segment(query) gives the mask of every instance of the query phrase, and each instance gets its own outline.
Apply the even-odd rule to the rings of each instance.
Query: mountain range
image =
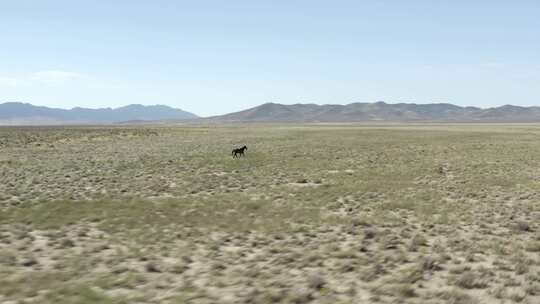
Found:
[[[508,105],[492,108],[462,107],[447,103],[421,104],[406,103],[390,104],[383,102],[373,103],[353,103],[345,105],[328,105],[302,104],[286,105],[274,103],[268,103],[243,111],[207,118],[208,121],[223,122],[375,122],[379,121],[400,122],[502,122],[540,122],[540,107],[524,107]]]
[[[177,120],[194,119],[199,117],[194,114],[181,110],[162,105],[147,106],[139,105],[130,105],[114,109],[110,108],[92,109],[77,107],[69,110],[36,106],[27,103],[11,102],[0,104],[0,125],[44,125],[67,124],[109,124],[127,121],[145,121],[168,120]]]
[[[218,116],[202,118],[192,113],[162,105],[147,106],[139,105],[130,105],[118,108],[87,109],[78,107],[68,110],[36,106],[26,103],[9,102],[0,104],[0,125],[33,125],[90,124],[179,122],[219,123],[250,122],[354,122],[540,122],[540,107],[525,107],[509,105],[484,109],[476,107],[463,107],[446,103],[421,104],[407,103],[390,104],[385,102],[365,103],[353,103],[345,105],[330,104],[326,105],[308,104],[299,104],[287,105],[276,103],[266,103],[256,107],[241,111]]]

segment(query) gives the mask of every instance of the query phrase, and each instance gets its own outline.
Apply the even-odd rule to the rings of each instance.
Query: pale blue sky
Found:
[[[94,0],[0,0],[0,101],[22,101],[56,107],[115,107],[133,103],[171,105],[205,116],[243,109],[266,102],[295,103],[341,103],[378,101],[427,103],[440,102],[487,107],[505,104],[540,105],[540,2],[536,0],[392,0],[321,1],[313,0],[236,1]]]

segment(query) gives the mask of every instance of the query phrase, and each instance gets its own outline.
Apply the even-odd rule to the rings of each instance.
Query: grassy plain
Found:
[[[374,125],[347,124],[277,125],[220,125],[204,126],[0,128],[0,303],[453,303],[540,303],[540,124]],[[246,158],[231,159],[232,147],[248,145]]]

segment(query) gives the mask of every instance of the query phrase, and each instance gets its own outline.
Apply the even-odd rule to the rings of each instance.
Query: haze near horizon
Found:
[[[129,104],[164,104],[205,116],[234,112],[269,102],[288,104],[301,103],[325,104],[384,101],[389,102],[433,103],[446,102],[463,106],[492,107],[507,104],[526,106],[540,105],[540,43],[538,39],[540,6],[536,1],[429,1],[336,1],[331,3],[324,1],[237,1],[233,2],[205,1],[194,3],[171,1],[95,1],[91,3],[48,1],[0,2],[2,46],[0,50],[0,102],[17,101],[58,108],[86,107],[90,108],[117,107]]]

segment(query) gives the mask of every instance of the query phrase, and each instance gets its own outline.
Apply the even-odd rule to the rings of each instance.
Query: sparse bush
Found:
[[[308,276],[307,282],[309,287],[313,289],[319,290],[323,288],[326,283],[326,280],[321,275],[317,274],[313,274],[313,275]]]
[[[286,302],[288,302],[296,304],[302,304],[311,302],[313,298],[311,291],[303,289],[295,289],[290,292]]]
[[[525,250],[529,251],[530,252],[540,252],[540,241],[530,241],[525,244]]]
[[[0,265],[9,266],[15,266],[16,264],[17,259],[15,254],[7,251],[0,251]]]
[[[454,283],[454,284],[462,288],[467,289],[482,289],[488,287],[488,286],[487,282],[478,275],[475,273],[471,271],[467,271],[456,277]]]
[[[445,300],[446,303],[459,304],[473,304],[477,303],[477,300],[467,294],[455,289],[448,291],[444,291],[437,293],[437,297],[441,299]]]
[[[497,299],[503,299],[507,297],[507,291],[505,287],[503,286],[498,286],[494,288],[490,290],[489,289],[489,294],[490,294]]]
[[[409,244],[408,247],[409,250],[414,252],[419,250],[418,249],[422,246],[424,246],[427,244],[427,240],[426,239],[423,235],[417,234],[411,239]]]
[[[189,267],[185,264],[181,262],[174,264],[169,267],[169,272],[176,274],[181,274],[185,272],[185,271],[189,269]]]
[[[531,228],[528,222],[522,221],[517,221],[515,224],[516,231],[517,230],[523,232],[530,232],[531,230]]]
[[[33,257],[26,257],[21,260],[20,265],[26,267],[31,267],[38,264],[38,261]]]
[[[382,265],[380,264],[375,264],[375,265],[368,267],[361,271],[360,275],[360,279],[364,281],[369,282],[376,280],[377,278],[386,273],[386,271]]]
[[[528,295],[535,296],[539,296],[540,294],[540,284],[536,283],[532,283],[528,285],[527,285],[525,289],[525,291]]]
[[[514,301],[514,302],[521,303],[527,296],[524,292],[520,291],[516,291],[509,294],[508,298]]]
[[[453,267],[449,269],[449,272],[452,274],[461,274],[467,271],[470,271],[471,269],[471,267],[469,266],[456,266],[458,267]]]
[[[404,283],[413,284],[423,279],[424,275],[424,272],[422,268],[415,266],[413,267],[405,268],[400,271],[399,275],[396,279],[396,281],[400,283]]]
[[[365,228],[364,231],[364,238],[367,239],[373,239],[376,235],[377,234],[377,230],[373,228]]]
[[[431,256],[425,256],[420,259],[420,268],[424,270],[425,271],[438,271],[442,269],[440,265],[440,260],[435,258]]]
[[[408,298],[415,297],[416,293],[414,287],[409,284],[383,284],[372,289],[372,292],[380,296],[394,296],[400,298]]]
[[[68,238],[65,238],[61,240],[59,245],[61,249],[62,248],[70,248],[75,246],[75,245],[74,241]]]
[[[145,270],[148,272],[158,273],[162,272],[162,271],[157,263],[152,261],[150,261],[145,264]]]

